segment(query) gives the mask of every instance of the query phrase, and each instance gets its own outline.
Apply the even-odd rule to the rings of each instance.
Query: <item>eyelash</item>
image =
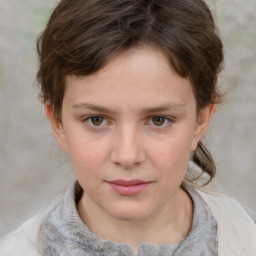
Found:
[[[153,116],[149,119],[149,121],[153,126],[158,127],[164,127],[169,126],[167,125],[171,122],[173,122],[173,120],[171,118],[163,116],[157,115]],[[159,125],[154,124],[153,121],[154,118],[158,118],[163,119],[164,123]]]
[[[155,127],[164,127],[168,126],[168,124],[172,122],[173,124],[174,120],[172,118],[164,116],[159,115],[149,116],[147,123],[149,123],[149,125],[151,125]],[[96,115],[92,116],[88,116],[82,119],[81,121],[83,122],[87,122],[90,127],[96,127],[101,128],[99,127],[105,126],[106,121],[107,122],[108,122],[106,117],[99,115]],[[154,124],[153,121],[154,118],[162,118],[164,119],[164,123],[159,125]],[[101,124],[97,125],[93,124],[92,119],[95,118],[102,118],[103,120]],[[104,124],[102,124],[103,122]]]
[[[103,124],[96,125],[92,123],[92,119],[95,118],[101,118],[103,119],[103,123],[104,123],[108,120],[103,116],[97,115],[93,116],[88,116],[82,119],[81,121],[83,122],[87,122],[89,126],[94,127],[101,127],[102,125]]]

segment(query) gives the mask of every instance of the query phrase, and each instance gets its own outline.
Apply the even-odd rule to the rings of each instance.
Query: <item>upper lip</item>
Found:
[[[136,185],[140,184],[151,183],[150,181],[138,180],[115,180],[111,181],[108,181],[108,183],[119,185],[126,186]]]

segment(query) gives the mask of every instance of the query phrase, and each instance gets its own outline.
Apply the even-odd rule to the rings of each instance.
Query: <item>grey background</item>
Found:
[[[74,178],[71,167],[66,156],[61,153],[56,144],[42,106],[37,97],[37,88],[35,78],[37,67],[37,58],[35,46],[36,37],[42,30],[56,1],[52,0],[9,0],[0,2],[0,234],[12,229],[37,212],[57,192],[64,191]],[[218,180],[226,191],[254,210],[256,209],[256,113],[256,0],[219,0],[215,2],[208,0],[213,11],[224,43],[226,60],[225,69],[220,78],[219,85],[226,96],[224,104],[218,107],[210,129],[205,140],[213,154],[217,164],[218,172]]]

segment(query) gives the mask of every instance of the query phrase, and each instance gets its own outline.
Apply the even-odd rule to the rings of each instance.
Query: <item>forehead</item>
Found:
[[[138,106],[142,104],[153,102],[167,104],[171,103],[184,104],[191,103],[194,99],[190,80],[180,76],[172,70],[165,56],[158,50],[152,47],[143,46],[125,51],[114,57],[99,71],[91,76],[84,77],[66,76],[66,90],[64,100],[68,98],[71,103],[79,104],[85,101],[89,101],[94,104],[94,101],[101,101],[102,104],[122,104],[129,101],[130,105]]]

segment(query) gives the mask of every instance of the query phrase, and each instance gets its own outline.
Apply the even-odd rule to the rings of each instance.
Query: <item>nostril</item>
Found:
[[[113,162],[116,166],[120,166],[126,169],[129,169],[134,168],[140,165],[143,160],[142,156],[141,158],[139,152],[138,154],[130,155],[126,155],[116,154],[113,158],[112,160]]]
[[[121,166],[126,169],[130,169],[139,166],[144,159],[145,158],[143,148],[140,143],[138,139],[139,134],[135,127],[131,128],[125,126],[125,129],[121,129],[116,135],[112,149],[111,158],[112,162],[117,166]]]
[[[126,169],[130,169],[136,167],[140,165],[140,162],[123,161],[122,161],[116,161],[115,160],[114,165],[119,166],[121,166]]]

